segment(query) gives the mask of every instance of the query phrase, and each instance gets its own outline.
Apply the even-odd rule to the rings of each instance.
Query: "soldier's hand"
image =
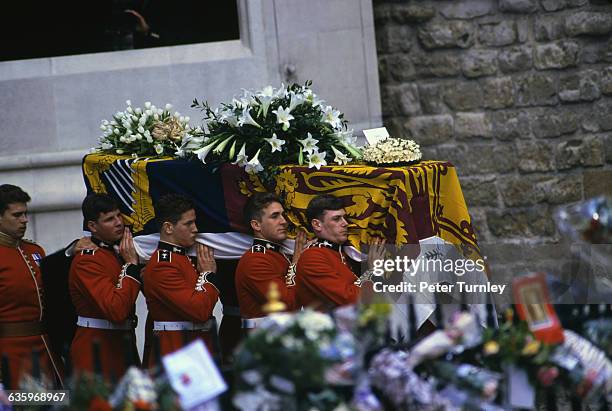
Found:
[[[368,269],[373,269],[375,260],[380,260],[384,259],[386,251],[384,246],[387,240],[378,238],[374,238],[370,246],[368,253]]]
[[[197,243],[197,267],[199,272],[216,272],[217,268],[215,259],[214,258],[214,250],[211,248],[200,243]]]
[[[292,260],[292,264],[297,264],[299,258],[301,254],[305,248],[306,240],[306,232],[300,229],[297,234],[295,241],[294,250]]]
[[[138,256],[135,249],[133,242],[133,238],[131,233],[128,227],[125,227],[123,236],[120,243],[119,248],[119,252],[122,257],[126,263],[134,264],[138,264]]]
[[[94,249],[94,250],[98,249],[98,247],[91,239],[91,237],[82,237],[82,238],[78,240],[74,247],[72,254],[76,255],[80,253],[85,249]]]

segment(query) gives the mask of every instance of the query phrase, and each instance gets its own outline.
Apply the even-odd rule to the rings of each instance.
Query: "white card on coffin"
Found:
[[[216,397],[227,390],[227,386],[220,374],[210,355],[201,340],[197,340],[179,350],[164,356],[162,360],[171,385],[179,397],[182,408],[189,409],[212,399]]]
[[[373,145],[382,140],[388,137],[389,137],[389,133],[385,127],[382,127],[378,128],[363,130],[363,132],[367,141],[370,145]]]

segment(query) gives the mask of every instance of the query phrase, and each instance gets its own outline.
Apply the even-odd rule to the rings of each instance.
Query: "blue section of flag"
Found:
[[[170,161],[156,161],[147,163],[147,174],[149,182],[149,192],[154,204],[163,195],[173,193],[185,195],[193,201],[196,208],[198,231],[208,233],[233,231],[230,226],[226,208],[221,173],[217,166],[204,164],[200,162],[179,159]],[[151,221],[145,225],[145,232],[150,233],[158,231],[155,221]]]

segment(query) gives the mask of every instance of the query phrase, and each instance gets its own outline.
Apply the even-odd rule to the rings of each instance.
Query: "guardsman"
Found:
[[[254,238],[252,248],[244,253],[239,262],[235,277],[236,287],[241,315],[243,319],[243,328],[254,328],[259,318],[266,316],[261,307],[268,301],[267,296],[271,283],[275,283],[280,294],[280,299],[285,305],[287,311],[293,311],[300,308],[296,302],[295,284],[295,267],[304,246],[305,236],[303,231],[298,232],[293,255],[291,259],[284,253],[281,244],[287,237],[287,222],[284,216],[284,209],[278,197],[271,193],[255,193],[247,202],[244,213],[247,225],[251,228]]]
[[[23,239],[28,223],[27,204],[30,200],[29,195],[17,186],[6,184],[0,186],[0,358],[5,357],[9,362],[10,382],[6,376],[0,376],[5,388],[18,389],[20,380],[25,373],[31,372],[33,351],[38,353],[41,376],[51,385],[61,386],[61,365],[56,356],[51,352],[48,337],[44,332],[42,323],[44,308],[44,299],[41,273],[39,265],[45,254],[43,249],[32,241]]]
[[[341,248],[348,238],[348,223],[345,217],[346,213],[341,200],[331,195],[322,195],[312,199],[307,207],[306,214],[317,239],[304,250],[297,264],[296,274],[297,292],[298,303],[305,307],[309,307],[323,311],[328,311],[336,307],[356,303],[359,299],[363,284],[371,280],[372,270],[367,270],[363,275],[358,276],[351,270],[348,258]],[[374,260],[383,258],[385,240],[375,239],[368,252],[368,265],[372,269]]]
[[[149,321],[154,329],[146,334],[149,341],[155,334],[159,345],[151,341],[146,342],[145,363],[150,367],[157,365],[157,351],[162,356],[181,348],[187,343],[199,338],[203,340],[211,350],[213,344],[212,337],[216,323],[213,316],[213,310],[219,296],[216,274],[217,269],[213,250],[199,243],[196,248],[197,258],[192,260],[187,254],[188,249],[196,245],[197,226],[195,209],[192,202],[185,196],[169,194],[162,197],[155,206],[157,220],[160,225],[160,241],[157,249],[152,255],[143,273],[145,295],[149,312]]]
[[[102,371],[106,379],[120,379],[130,365],[139,363],[136,348],[135,328],[136,326],[135,303],[141,287],[141,268],[130,231],[124,224],[116,201],[108,194],[90,194],[84,200],[82,206],[83,217],[87,227],[92,235],[92,240],[98,249],[85,249],[76,255],[71,265],[69,276],[69,290],[77,315],[77,329],[71,345],[71,357],[74,373]],[[95,340],[99,344],[100,364],[103,370],[96,370],[93,349]]]

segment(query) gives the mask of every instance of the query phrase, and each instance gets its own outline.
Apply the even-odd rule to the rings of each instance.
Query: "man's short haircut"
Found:
[[[0,215],[4,214],[4,212],[9,208],[9,204],[18,203],[28,203],[31,199],[29,195],[19,187],[14,185],[8,184],[4,184],[0,186]]]
[[[272,193],[266,192],[258,192],[251,196],[248,200],[244,208],[244,217],[247,227],[250,227],[250,221],[253,220],[261,221],[263,214],[263,210],[271,204],[274,203],[278,203],[282,205],[282,203],[278,196]]]
[[[82,212],[85,224],[90,221],[96,222],[100,216],[101,213],[108,213],[119,209],[118,203],[111,195],[103,193],[94,193],[86,196],[82,204]]]
[[[160,229],[164,222],[170,222],[173,226],[180,220],[183,214],[195,208],[193,202],[185,195],[171,193],[173,194],[167,194],[161,197],[155,205],[156,219]]]
[[[306,216],[308,220],[308,223],[312,225],[312,220],[314,219],[323,220],[324,213],[329,210],[332,211],[340,210],[344,208],[343,200],[330,194],[323,194],[325,195],[320,195],[312,199],[308,205],[306,211]]]

